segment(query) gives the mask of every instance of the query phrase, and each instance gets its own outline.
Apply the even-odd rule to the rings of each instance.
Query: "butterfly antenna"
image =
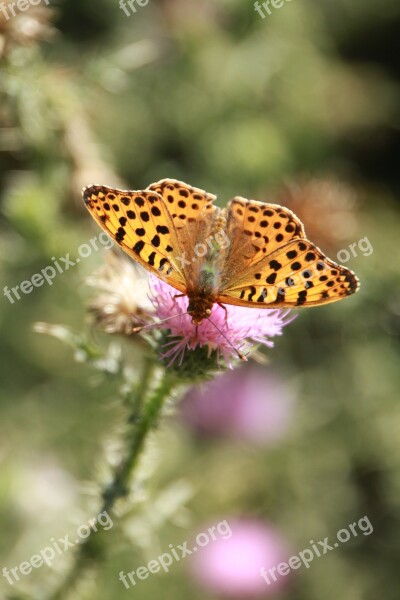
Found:
[[[215,327],[220,334],[226,341],[228,344],[235,352],[240,359],[240,360],[248,362],[247,361],[247,357],[236,348],[229,339],[217,325],[208,317],[207,318],[211,324]]]
[[[150,329],[156,327],[157,327],[161,324],[178,317],[188,314],[189,313],[185,312],[183,313],[179,313],[175,315],[171,316],[159,321],[142,326],[135,327],[132,329],[132,333],[139,333],[143,331],[143,330]]]

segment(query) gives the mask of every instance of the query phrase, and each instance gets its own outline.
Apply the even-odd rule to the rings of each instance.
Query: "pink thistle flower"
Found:
[[[201,548],[200,552],[193,556],[188,564],[191,574],[201,587],[216,597],[241,600],[276,597],[277,593],[282,591],[289,581],[284,577],[278,577],[275,582],[272,577],[269,586],[262,576],[262,572],[268,573],[268,569],[275,568],[282,562],[286,562],[290,555],[289,545],[281,533],[272,525],[260,520],[241,518],[239,519],[229,519],[229,525],[232,533],[231,537],[218,538]]]
[[[187,314],[188,300],[187,296],[176,298],[178,292],[166,283],[152,276],[150,286],[151,292],[150,297],[155,311],[155,315],[160,321],[168,319],[167,323],[158,325],[164,329],[168,329],[171,340],[165,343],[164,347],[163,358],[170,358],[169,365],[178,360],[181,366],[186,350],[194,350],[198,348],[207,348],[209,357],[216,350],[218,363],[222,357],[229,367],[232,368],[231,359],[239,352],[248,352],[253,344],[261,344],[271,348],[275,344],[271,339],[282,334],[284,327],[293,321],[296,316],[290,316],[290,310],[270,310],[230,306],[226,305],[227,312],[216,303],[213,307],[209,319],[204,319],[200,325],[193,324],[191,317]]]
[[[183,398],[181,412],[184,423],[195,433],[201,436],[211,436],[238,439],[257,444],[272,445],[281,440],[287,432],[293,418],[294,392],[284,378],[271,371],[252,366],[246,366],[236,370],[226,372],[201,386],[192,386]]]

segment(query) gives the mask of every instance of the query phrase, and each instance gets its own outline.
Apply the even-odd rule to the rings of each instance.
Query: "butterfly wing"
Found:
[[[149,186],[147,190],[155,192],[162,197],[168,209],[177,230],[181,230],[193,232],[197,231],[199,224],[205,219],[207,214],[213,214],[216,208],[213,203],[217,196],[208,193],[203,190],[190,186],[180,181],[172,179],[164,179]],[[199,236],[191,235],[197,240],[201,239]]]
[[[304,229],[300,220],[288,209],[277,205],[267,204],[252,200],[236,197],[229,204],[227,208],[227,218],[226,231],[227,237],[230,241],[230,245],[225,254],[221,277],[221,289],[228,287],[231,281],[237,281],[257,263],[277,248],[287,243],[293,239],[300,239],[305,237]]]
[[[104,231],[108,233],[126,253],[146,269],[178,290],[185,293],[186,289],[185,275],[174,258],[182,253],[177,236],[175,226],[162,197],[154,191],[124,191],[101,186],[92,185],[83,189],[83,199],[90,213]]]
[[[226,254],[221,287],[218,293],[218,302],[243,306],[256,306],[260,308],[274,308],[318,305],[336,301],[357,291],[359,284],[354,273],[328,259],[319,248],[306,239],[302,222],[287,208],[236,198],[230,204],[228,211],[227,234],[232,241],[231,246]]]
[[[194,288],[198,281],[199,273],[210,248],[207,244],[213,234],[219,209],[212,204],[216,196],[173,179],[164,179],[148,187],[148,191],[154,192],[162,198],[168,210],[175,227],[176,235],[182,254],[176,260],[181,268],[189,287]]]

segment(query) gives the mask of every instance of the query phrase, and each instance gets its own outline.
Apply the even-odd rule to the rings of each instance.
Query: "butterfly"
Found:
[[[83,197],[86,207],[97,222],[130,257],[188,298],[187,312],[192,318],[192,322],[197,325],[210,316],[213,305],[230,305],[271,309],[315,306],[337,301],[356,292],[359,287],[359,281],[353,272],[327,258],[320,249],[307,239],[302,222],[293,212],[281,206],[235,196],[224,209],[213,205],[216,196],[176,180],[164,179],[140,191],[124,191],[94,184],[83,189]]]

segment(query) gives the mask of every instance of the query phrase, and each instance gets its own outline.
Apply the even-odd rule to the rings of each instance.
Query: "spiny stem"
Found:
[[[113,480],[103,493],[103,505],[102,510],[107,511],[112,509],[117,499],[128,494],[129,486],[129,479],[136,466],[148,434],[157,423],[159,417],[164,403],[174,384],[174,379],[165,372],[163,378],[158,387],[150,398],[144,405],[142,411],[134,417],[135,423],[135,433],[131,438],[128,447],[126,457],[115,472]]]
[[[162,379],[147,401],[146,400],[154,372],[154,362],[147,361],[144,366],[142,377],[132,403],[132,411],[128,421],[130,426],[128,443],[125,456],[115,471],[112,480],[103,493],[103,502],[101,511],[112,511],[118,499],[126,496],[129,492],[131,480],[149,434],[157,424],[165,402],[174,387],[176,379],[165,370]],[[104,537],[104,531],[99,530],[94,537],[93,530],[87,539],[82,542],[75,556],[74,565],[61,586],[50,596],[50,600],[63,600],[73,589],[87,569],[99,563],[105,550]]]

